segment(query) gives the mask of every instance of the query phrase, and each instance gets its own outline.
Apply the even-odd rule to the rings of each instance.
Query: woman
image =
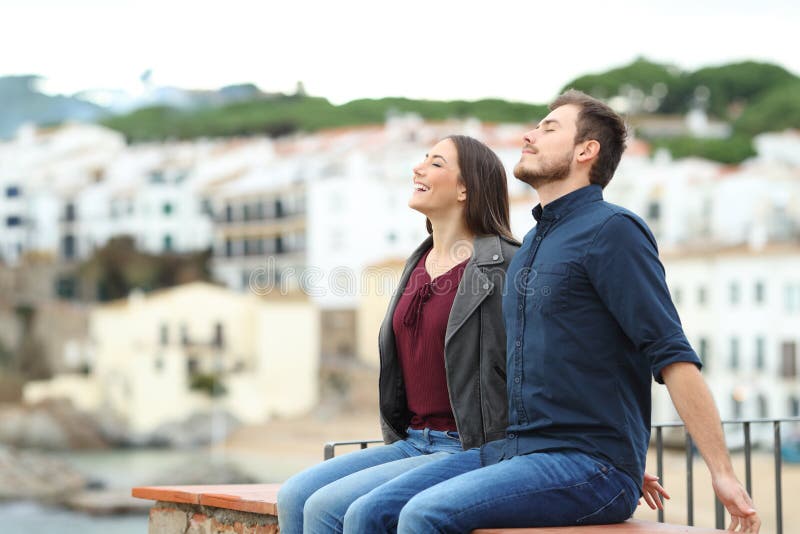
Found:
[[[346,511],[355,500],[405,472],[452,453],[504,437],[507,419],[505,336],[501,310],[502,290],[507,266],[519,246],[510,233],[506,174],[498,156],[482,143],[467,136],[450,136],[437,143],[413,171],[413,192],[408,205],[426,216],[429,236],[407,260],[398,288],[389,306],[379,335],[380,365],[380,412],[385,446],[365,449],[323,462],[287,480],[278,494],[279,521],[282,534],[305,532],[343,532]],[[653,497],[657,481],[644,479]]]
[[[344,514],[352,501],[385,482],[423,463],[503,437],[507,421],[505,370],[505,335],[501,311],[502,288],[507,267],[519,245],[510,232],[506,172],[497,155],[481,142],[466,136],[451,136],[440,141],[413,170],[413,191],[408,205],[426,216],[429,236],[408,259],[380,331],[380,409],[383,434],[388,446],[369,448],[326,461],[287,480],[277,497],[281,533],[341,531]]]

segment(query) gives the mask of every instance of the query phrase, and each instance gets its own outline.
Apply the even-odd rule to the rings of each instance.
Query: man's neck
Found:
[[[548,204],[574,191],[590,185],[588,177],[577,174],[572,174],[565,179],[547,183],[536,189],[540,203],[543,208]]]

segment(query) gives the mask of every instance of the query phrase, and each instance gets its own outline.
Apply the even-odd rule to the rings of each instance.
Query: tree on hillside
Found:
[[[800,82],[785,84],[766,93],[746,108],[734,125],[736,131],[743,134],[754,135],[762,132],[773,131],[781,131],[787,129],[800,129]]]
[[[737,110],[745,107],[766,93],[784,84],[800,81],[798,77],[779,66],[771,64],[748,61],[721,66],[702,68],[688,75],[686,82],[692,91],[699,87],[707,88],[709,97],[707,107],[709,113],[723,119],[736,119]]]
[[[638,58],[631,64],[601,73],[586,75],[580,77],[566,84],[562,90],[573,88],[587,93],[598,98],[606,100],[618,95],[640,97],[641,101],[650,96],[652,103],[647,105],[652,108],[652,104],[659,104],[654,108],[645,110],[662,112],[667,111],[673,111],[673,109],[664,109],[664,105],[676,99],[672,94],[682,87],[682,74],[679,69],[671,66],[652,62],[644,58]]]

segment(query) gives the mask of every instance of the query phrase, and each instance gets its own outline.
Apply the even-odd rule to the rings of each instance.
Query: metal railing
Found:
[[[776,522],[776,534],[783,534],[782,475],[782,448],[781,423],[800,423],[800,416],[791,418],[738,420],[727,420],[722,422],[724,429],[732,425],[741,425],[743,434],[743,448],[745,463],[745,487],[749,495],[753,496],[752,481],[752,459],[753,443],[751,429],[753,425],[772,425],[772,445],[774,457]],[[687,526],[694,526],[693,462],[695,454],[695,447],[691,437],[685,430],[683,422],[652,425],[654,443],[656,450],[657,474],[662,484],[664,483],[664,466],[663,457],[664,443],[663,428],[684,428],[685,439],[684,446],[686,457],[687,517]],[[725,529],[725,508],[715,495],[715,526],[719,529]],[[658,522],[664,522],[664,509],[658,509]],[[726,437],[732,437],[731,433],[726,433]]]
[[[734,425],[741,425],[743,433],[743,450],[745,458],[745,486],[748,494],[752,496],[752,456],[753,446],[751,425],[771,424],[773,428],[773,441],[772,445],[774,457],[776,517],[776,534],[783,534],[782,476],[782,452],[781,423],[800,423],[800,416],[791,418],[739,420],[727,420],[722,422],[724,428]],[[683,423],[666,423],[652,425],[651,439],[654,443],[659,481],[664,484],[664,428],[684,428],[684,447],[686,458],[687,526],[694,526],[694,510],[693,469],[695,450],[692,438],[685,430]],[[324,461],[334,457],[336,447],[358,445],[364,450],[368,445],[384,443],[382,440],[356,440],[351,441],[327,442],[324,446]],[[725,508],[715,495],[715,521],[717,529],[725,529]],[[658,521],[664,523],[664,509],[658,509]],[[730,438],[731,434],[725,433]]]

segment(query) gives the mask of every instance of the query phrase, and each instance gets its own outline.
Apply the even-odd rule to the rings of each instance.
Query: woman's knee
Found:
[[[306,499],[303,509],[303,522],[305,529],[312,532],[323,531],[340,531],[344,516],[350,504],[351,500],[348,496],[341,493],[328,486],[319,489]]]
[[[307,499],[314,491],[296,477],[292,477],[282,484],[277,495],[277,504],[279,509],[286,510],[292,508],[302,509]]]

